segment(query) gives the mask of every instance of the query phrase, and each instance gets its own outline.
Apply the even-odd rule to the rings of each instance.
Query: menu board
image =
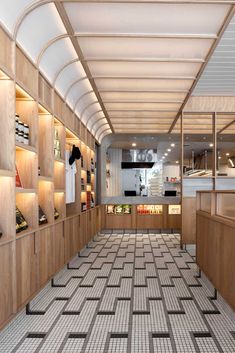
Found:
[[[161,215],[163,212],[163,206],[161,205],[138,205],[137,208],[137,214],[144,215]]]
[[[117,214],[115,215],[122,214],[120,215],[127,214],[131,214],[131,205],[107,205],[106,208],[106,213],[109,214]]]
[[[168,214],[171,215],[180,215],[181,213],[181,205],[169,205],[168,208]]]

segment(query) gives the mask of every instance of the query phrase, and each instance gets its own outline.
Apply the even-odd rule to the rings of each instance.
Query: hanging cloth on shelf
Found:
[[[75,202],[75,177],[77,172],[76,163],[73,162],[71,166],[70,162],[71,152],[68,150],[67,149],[65,153],[66,169],[66,204],[73,203]]]

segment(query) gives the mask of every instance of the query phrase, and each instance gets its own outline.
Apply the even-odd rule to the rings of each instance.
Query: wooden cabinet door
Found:
[[[37,261],[35,232],[22,238],[16,240],[16,272],[17,294],[17,308],[19,308],[28,301],[31,296],[37,291],[38,287]]]
[[[53,226],[39,231],[39,249],[38,253],[39,273],[39,281],[40,287],[43,285],[51,278],[55,271],[55,262],[54,241],[54,228]]]
[[[87,215],[86,213],[82,213],[80,217],[81,217],[80,235],[81,243],[81,249],[86,245],[87,241]]]
[[[9,243],[0,247],[0,328],[6,320],[10,318],[14,311],[14,290],[13,286],[14,280],[14,272],[15,270],[13,258],[14,258],[14,243]]]
[[[54,225],[54,240],[55,260],[55,272],[62,268],[65,262],[65,247],[64,228],[64,223],[62,222]]]

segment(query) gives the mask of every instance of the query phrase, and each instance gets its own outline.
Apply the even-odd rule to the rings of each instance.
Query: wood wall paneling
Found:
[[[24,89],[35,98],[37,98],[38,94],[38,72],[36,68],[31,62],[23,53],[17,46],[16,48],[16,81],[23,86]]]
[[[39,271],[39,283],[40,287],[44,285],[51,277],[55,272],[55,255],[54,242],[54,238],[53,234],[54,230],[53,226],[46,228],[39,231],[39,249],[38,253]]]
[[[15,112],[14,106],[15,104],[15,89],[13,81],[9,80],[0,80],[0,125],[1,123],[0,136],[1,145],[0,152],[0,170],[5,169],[3,170],[13,171],[14,173],[15,167],[14,153],[15,147],[15,118],[14,120]]]
[[[39,88],[38,86],[39,101],[51,112],[53,112],[53,91],[50,85],[40,73],[39,76],[39,80],[38,78]]]
[[[14,265],[14,251],[15,243],[11,243],[0,246],[0,281],[1,285],[0,292],[0,327],[13,315],[14,311],[14,278],[15,280],[14,273],[15,270]]]
[[[64,228],[64,224],[65,223],[61,222],[57,224],[55,224],[54,229],[54,236],[55,256],[55,271],[57,271],[61,269],[64,266],[65,262],[65,245]]]
[[[40,175],[53,178],[54,168],[54,132],[53,119],[51,115],[39,115],[39,152],[38,159],[40,170]]]
[[[0,26],[0,47],[2,48],[0,51],[0,67],[2,67],[7,70],[10,74],[13,74],[14,70],[13,51],[13,44],[11,40],[2,28]]]
[[[54,91],[54,115],[62,122],[66,121],[64,120],[63,109],[64,103],[61,97]]]
[[[182,200],[182,231],[181,240],[183,244],[195,244],[196,242],[196,197],[183,197]]]
[[[37,291],[38,287],[37,259],[35,234],[32,233],[22,238],[16,240],[16,269],[17,291],[17,308],[21,308],[23,304],[26,304],[28,299]]]
[[[0,216],[0,222],[1,230],[3,234],[1,238],[0,239],[0,244],[3,242],[10,240],[15,238],[15,177],[0,177],[0,211],[1,209]]]

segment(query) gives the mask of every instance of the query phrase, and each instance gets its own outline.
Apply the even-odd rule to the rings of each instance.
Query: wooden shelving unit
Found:
[[[95,145],[95,140],[86,130],[84,126],[62,99],[52,88],[36,68],[18,47],[3,33],[10,45],[11,51],[5,67],[0,61],[0,120],[1,126],[0,141],[0,228],[2,235],[0,239],[0,267],[5,269],[0,272],[0,282],[4,289],[4,294],[0,294],[0,328],[28,302],[69,260],[85,246],[100,229],[101,224],[99,208],[85,212],[81,216],[81,202],[83,198],[87,203],[86,194],[91,191],[95,194],[95,174],[91,178],[91,185],[85,185],[83,197],[81,191],[81,176],[85,173],[87,179],[87,171],[91,171],[91,155],[96,158],[90,144]],[[75,203],[66,204],[66,149],[74,144],[79,147],[84,155],[84,172],[81,167],[81,160],[75,162],[77,169],[76,178]],[[29,126],[29,140],[19,142],[16,138],[15,127],[15,114],[19,115],[20,122]],[[16,205],[28,223],[27,229],[16,234]],[[39,225],[39,205],[47,217],[47,224]],[[16,165],[20,178],[22,187],[16,187]],[[55,208],[60,216],[55,220]],[[59,154],[55,149],[60,150]]]

